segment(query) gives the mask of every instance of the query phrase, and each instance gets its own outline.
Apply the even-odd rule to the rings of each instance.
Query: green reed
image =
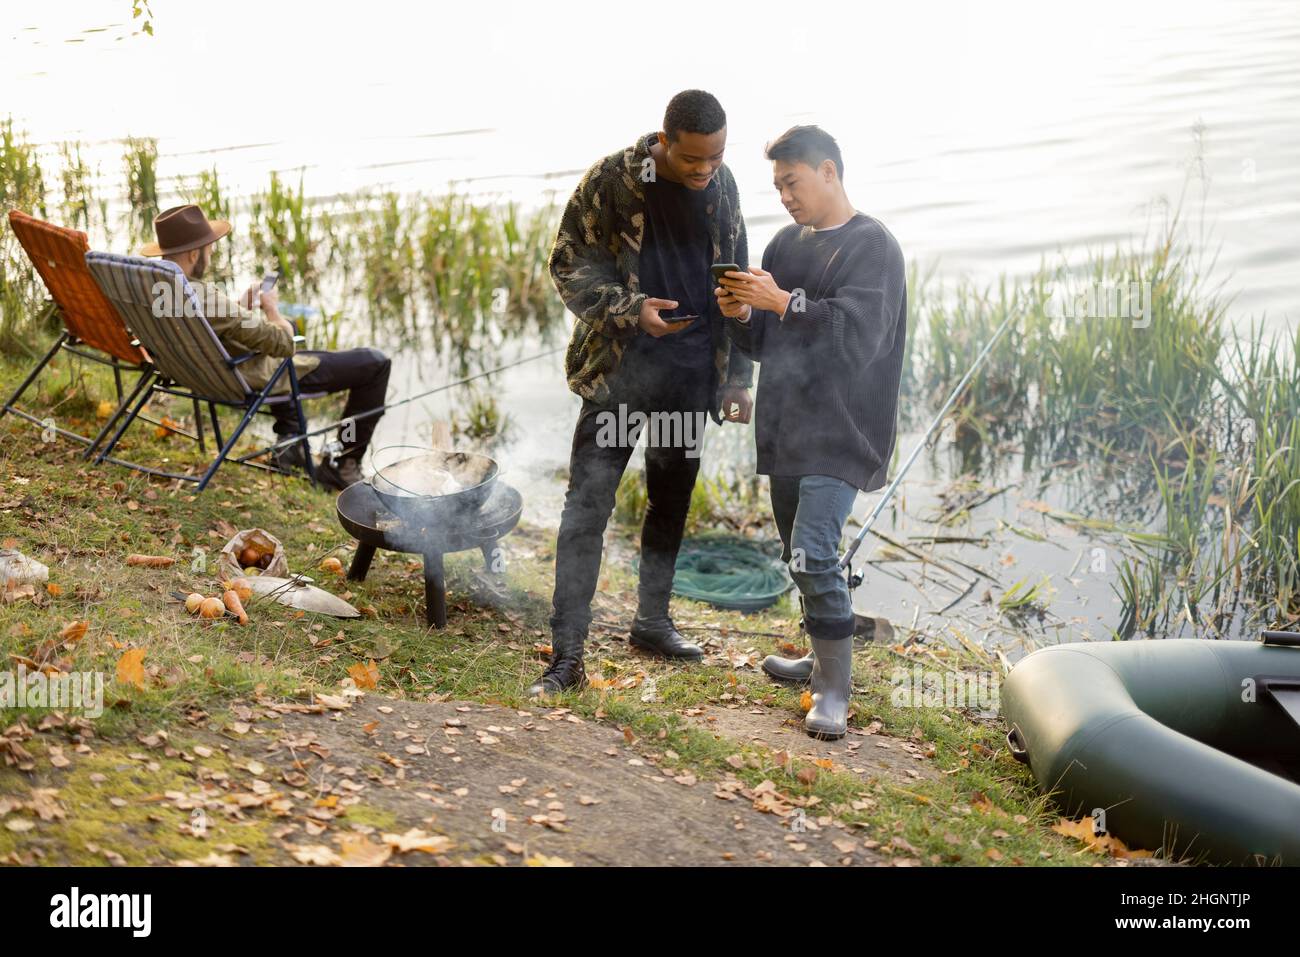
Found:
[[[78,229],[91,235],[101,232],[106,236],[110,234],[108,203],[106,198],[96,196],[97,171],[90,169],[82,154],[83,143],[77,142],[59,143],[60,172],[59,178],[62,189],[62,200],[59,207],[63,225]]]
[[[45,292],[29,260],[5,220],[0,225],[0,350],[27,355],[36,353],[36,346],[32,333],[40,320]],[[6,216],[9,210],[16,209],[41,217],[46,215],[46,191],[45,180],[37,150],[24,133],[15,132],[11,117],[0,122],[0,215]]]
[[[418,276],[417,249],[415,235],[417,213],[405,205],[399,195],[391,192],[383,195],[371,214],[363,262],[367,301],[381,319],[389,315],[399,320],[414,333],[416,310],[415,284]]]
[[[478,442],[489,442],[507,437],[514,427],[510,416],[504,412],[495,393],[487,389],[470,386],[464,390],[458,412],[453,416],[452,427],[455,434]]]
[[[157,163],[157,139],[128,137],[124,141],[125,151],[123,161],[126,178],[126,195],[128,206],[126,218],[126,229],[132,247],[154,240],[153,222],[160,211],[158,188]]]
[[[234,217],[233,205],[221,186],[218,170],[214,167],[200,171],[196,177],[181,184],[179,190],[183,202],[198,205],[208,219],[232,221]],[[217,281],[234,282],[237,269],[235,258],[236,242],[234,238],[213,244],[209,276]]]
[[[254,270],[260,270],[276,264],[283,273],[283,296],[312,299],[319,291],[320,271],[318,259],[319,235],[315,225],[313,204],[306,198],[301,170],[296,190],[287,186],[278,174],[272,171],[267,192],[254,194],[250,202],[249,240],[252,245]]]

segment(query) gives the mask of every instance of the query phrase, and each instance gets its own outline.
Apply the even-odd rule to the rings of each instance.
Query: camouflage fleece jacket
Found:
[[[647,134],[633,146],[604,157],[585,174],[565,207],[549,262],[552,279],[567,308],[577,317],[565,358],[569,386],[577,395],[599,402],[607,401],[630,338],[645,334],[637,323],[642,302],[651,294],[640,292],[638,276],[640,252],[644,232],[645,206],[642,175],[653,175],[654,163],[649,150],[655,134]],[[708,185],[708,217],[714,262],[734,262],[743,269],[748,267],[747,238],[735,181],[727,166],[721,165]],[[753,361],[737,348],[733,350],[720,312],[714,302],[709,310],[718,390],[712,412],[717,422],[722,384],[749,387],[752,382]]]

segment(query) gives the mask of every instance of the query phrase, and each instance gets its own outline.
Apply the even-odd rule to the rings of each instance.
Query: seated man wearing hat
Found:
[[[208,221],[198,206],[184,205],[165,210],[154,221],[158,242],[146,245],[140,252],[145,256],[160,256],[177,264],[188,279],[214,332],[233,357],[255,352],[260,355],[237,366],[252,388],[263,389],[282,359],[291,356],[303,392],[348,392],[339,439],[344,448],[335,465],[325,455],[315,471],[323,484],[340,491],[362,478],[359,465],[380,415],[350,421],[351,417],[383,406],[392,361],[377,349],[363,348],[334,351],[295,351],[294,326],[279,314],[277,291],[261,292],[259,283],[249,287],[237,304],[230,301],[216,285],[201,282],[210,262],[211,246],[230,232],[230,224],[224,220]],[[275,419],[274,431],[281,439],[301,433],[297,415],[290,402],[271,406]],[[278,467],[305,469],[308,451],[305,441],[281,449],[273,456]],[[274,393],[287,392],[291,386],[286,376],[276,383]],[[263,315],[251,311],[256,303]]]

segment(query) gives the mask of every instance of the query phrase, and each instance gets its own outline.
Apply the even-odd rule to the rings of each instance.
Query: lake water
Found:
[[[215,164],[233,196],[264,189],[271,171],[302,172],[309,195],[326,196],[367,187],[413,194],[458,189],[532,204],[567,195],[590,162],[658,127],[666,100],[679,89],[700,86],[718,95],[729,115],[728,161],[740,185],[754,259],[786,217],[772,188],[762,145],[793,123],[819,122],[842,143],[850,198],[891,227],[911,260],[946,282],[964,276],[984,281],[1151,236],[1180,205],[1187,236],[1231,296],[1233,323],[1261,320],[1280,333],[1300,315],[1300,6],[1292,2],[1035,4],[825,4],[793,11],[788,4],[752,3],[713,10],[699,4],[517,3],[276,5],[235,0],[215,6],[153,0],[155,37],[130,36],[129,0],[6,6],[0,16],[0,105],[40,143],[83,139],[109,179],[119,183],[123,135],[158,137],[163,187]],[[524,487],[531,519],[554,522],[577,400],[565,388],[558,356],[516,368],[492,382],[515,427],[506,458],[507,477]],[[419,442],[458,400],[447,393],[385,416],[376,443]],[[404,396],[447,380],[447,370],[431,355],[398,354],[391,394]],[[538,349],[533,341],[502,350],[502,363]]]

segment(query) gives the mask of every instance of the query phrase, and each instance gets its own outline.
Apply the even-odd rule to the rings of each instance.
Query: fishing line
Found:
[[[562,352],[566,347],[561,346],[510,362],[498,367],[381,406],[283,440],[259,450],[252,455],[257,456],[283,449],[314,436],[335,430],[347,423],[381,415],[389,410],[506,370],[521,365]]]

